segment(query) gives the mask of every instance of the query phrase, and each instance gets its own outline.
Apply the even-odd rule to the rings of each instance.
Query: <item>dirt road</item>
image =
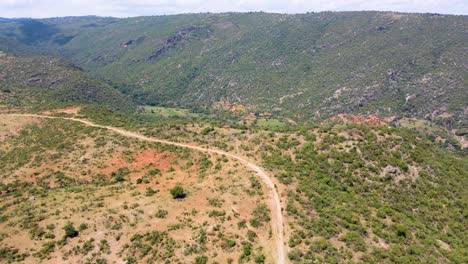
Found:
[[[173,142],[165,140],[147,137],[140,134],[110,126],[105,126],[96,124],[90,121],[76,118],[59,117],[31,114],[3,114],[2,116],[28,117],[69,120],[82,123],[88,126],[100,128],[109,130],[125,136],[147,141],[173,145],[175,146],[193,149],[199,151],[223,155],[239,161],[257,173],[257,174],[263,181],[269,189],[269,194],[270,208],[273,208],[271,220],[272,224],[273,236],[276,240],[277,248],[277,264],[285,264],[285,262],[283,228],[283,220],[280,200],[278,192],[271,178],[258,166],[243,157],[216,149],[207,148],[188,144]]]

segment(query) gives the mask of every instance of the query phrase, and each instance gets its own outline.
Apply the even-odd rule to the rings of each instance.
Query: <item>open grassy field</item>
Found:
[[[194,113],[187,109],[173,108],[169,107],[149,106],[144,106],[145,112],[146,115],[155,116],[166,117],[170,118],[179,117],[183,118],[192,117],[199,117],[199,115],[195,113]]]

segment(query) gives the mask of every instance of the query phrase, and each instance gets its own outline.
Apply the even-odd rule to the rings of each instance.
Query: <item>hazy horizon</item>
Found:
[[[215,12],[188,12],[184,13],[164,14],[153,14],[129,16],[125,17],[110,16],[89,14],[90,15],[67,15],[61,16],[39,17],[10,17],[0,16],[0,18],[5,19],[51,19],[55,18],[78,17],[91,17],[114,18],[122,19],[129,18],[141,17],[162,16],[192,15],[201,14],[223,14],[236,13],[240,14],[251,13],[260,13],[275,14],[298,15],[310,13],[317,13],[330,12],[335,13],[358,12],[381,12],[385,13],[387,12],[391,13],[412,14],[434,14],[446,16],[468,16],[468,15],[454,14],[441,13],[433,12],[406,12],[386,10],[350,10],[348,11],[310,11],[299,13],[282,13],[278,12],[258,11],[237,11]]]
[[[187,14],[192,13],[216,13],[239,12],[257,12],[299,14],[310,12],[316,12],[331,11],[335,12],[350,11],[370,11],[416,13],[436,13],[450,15],[468,15],[468,3],[463,0],[448,0],[443,2],[432,0],[412,0],[408,1],[400,0],[327,0],[315,0],[311,1],[301,0],[230,0],[220,0],[216,1],[210,0],[176,0],[172,1],[166,0],[118,0],[114,1],[98,0],[65,1],[55,0],[5,0],[0,3],[0,17],[9,18],[45,18],[75,16],[91,16],[114,17],[122,18],[128,17]]]

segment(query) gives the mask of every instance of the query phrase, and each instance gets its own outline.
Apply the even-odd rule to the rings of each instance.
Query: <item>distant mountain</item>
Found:
[[[5,54],[0,52],[0,105],[9,107],[32,108],[36,108],[45,109],[60,105],[93,104],[104,105],[111,109],[126,111],[132,111],[135,107],[129,100],[113,87],[103,81],[95,80],[89,77],[83,71],[69,63],[57,58],[47,57],[17,57]]]
[[[4,18],[0,17],[0,23],[6,23],[19,22],[27,20],[32,20],[29,18]]]
[[[92,17],[44,19],[0,24],[0,35],[29,46],[40,47],[42,51],[65,57],[97,77],[115,82],[138,103],[183,107],[210,111],[214,109],[241,110],[248,112],[266,112],[300,121],[320,120],[341,113],[363,113],[387,117],[418,117],[440,122],[450,127],[466,127],[468,56],[468,17],[431,14],[408,14],[384,12],[324,12],[294,15],[257,13],[195,14],[121,19]]]

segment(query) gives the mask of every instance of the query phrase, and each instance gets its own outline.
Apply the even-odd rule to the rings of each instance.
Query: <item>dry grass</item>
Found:
[[[118,136],[102,130],[94,129],[85,133],[78,126],[76,131],[67,130],[73,140],[73,148],[62,150],[33,151],[30,161],[18,167],[11,167],[1,172],[2,183],[28,182],[29,186],[14,186],[10,191],[1,193],[0,206],[5,209],[2,215],[9,217],[0,224],[3,238],[0,242],[0,248],[11,247],[17,248],[22,253],[29,253],[25,263],[37,263],[41,257],[38,253],[46,242],[57,241],[54,251],[42,256],[47,263],[65,262],[78,263],[94,262],[100,259],[106,259],[108,263],[120,263],[133,254],[131,250],[135,244],[130,239],[136,234],[143,234],[154,231],[167,232],[169,238],[174,240],[174,252],[170,258],[170,262],[192,263],[197,256],[206,255],[211,262],[227,263],[229,258],[238,261],[243,251],[242,241],[252,243],[251,261],[256,254],[264,253],[267,261],[272,263],[274,244],[270,236],[269,224],[254,228],[248,223],[255,208],[267,199],[262,190],[252,190],[250,178],[254,174],[235,161],[215,156],[207,157],[213,165],[203,171],[200,164],[204,154],[177,148],[166,148],[158,144],[151,144]],[[7,153],[19,147],[28,150],[28,146],[15,146],[17,137],[14,132],[29,124],[37,124],[39,131],[50,129],[42,122],[31,119],[22,126],[14,126],[2,118],[7,127],[1,149]],[[70,221],[77,229],[82,224],[86,224],[88,228],[79,232],[78,237],[61,241],[64,235],[63,226]],[[178,184],[183,186],[188,195],[184,200],[174,200],[168,190]],[[124,182],[114,183],[113,173],[120,168],[129,168]],[[58,171],[74,181],[67,186],[63,186],[57,177],[49,176]],[[247,230],[253,231],[259,236],[250,242],[247,236]],[[166,241],[153,246],[162,252],[167,245]],[[149,260],[149,256],[136,255],[139,261]],[[204,244],[200,242],[199,236],[205,232],[206,238]],[[108,250],[99,246],[104,239],[108,245]],[[247,221],[245,228],[238,227],[238,222]],[[232,247],[226,246],[228,240],[236,241]],[[152,195],[147,195],[148,187],[156,192]],[[51,120],[48,125],[59,121]],[[144,180],[137,184],[138,179]]]

